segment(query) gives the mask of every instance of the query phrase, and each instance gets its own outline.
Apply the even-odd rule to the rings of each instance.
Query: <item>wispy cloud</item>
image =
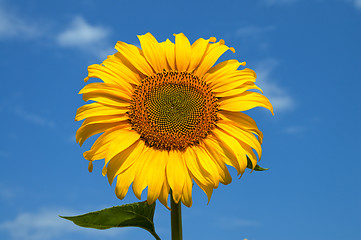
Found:
[[[16,190],[12,188],[9,188],[7,184],[0,183],[0,199],[2,199],[9,200],[14,198],[16,194],[15,195]],[[2,153],[2,152],[0,149],[0,158]]]
[[[361,0],[351,0],[352,3],[353,1],[354,6],[359,9],[361,10]]]
[[[38,24],[40,20],[35,19],[28,19],[22,14],[12,9],[10,5],[5,5],[4,1],[0,0],[0,40],[11,39],[27,39],[46,40],[52,43],[57,47],[77,49],[84,51],[103,59],[106,55],[114,53],[113,46],[107,46],[107,40],[110,33],[110,29],[106,27],[98,25],[93,25],[87,22],[83,17],[79,16],[74,17],[67,26],[60,31],[58,30],[60,26],[57,26],[54,22],[42,20],[42,24]],[[44,26],[43,22],[47,22],[47,24],[54,25],[50,28],[49,26]]]
[[[36,114],[25,111],[24,109],[20,107],[17,107],[12,110],[18,117],[19,117],[27,121],[41,126],[53,128],[56,124],[52,121]]]
[[[294,109],[295,105],[294,100],[284,87],[279,86],[276,81],[272,76],[272,71],[277,67],[278,63],[275,59],[269,59],[264,61],[263,61],[256,65],[255,69],[257,74],[257,85],[262,89],[264,93],[270,100],[274,108],[275,113],[277,112]]]
[[[57,43],[62,47],[78,48],[77,49],[89,51],[97,55],[103,55],[110,51],[106,44],[106,40],[108,36],[110,31],[106,28],[101,26],[97,26],[89,24],[83,17],[77,15],[72,21],[66,29],[62,32],[57,35]]]
[[[239,28],[235,31],[235,35],[238,37],[255,37],[253,38],[259,37],[264,34],[268,32],[274,31],[276,28],[276,27],[272,25],[264,27],[257,26],[253,25],[248,25],[250,26],[243,26]]]
[[[294,3],[298,1],[299,0],[263,0],[262,3],[268,5],[286,5]]]
[[[300,126],[290,126],[286,127],[283,131],[284,133],[289,134],[298,134],[304,131],[305,129],[304,127]]]
[[[68,221],[57,216],[60,215],[76,215],[73,211],[65,210],[59,210],[45,209],[37,212],[27,212],[19,214],[15,219],[0,223],[0,231],[6,232],[14,240],[22,239],[33,240],[39,240],[62,239],[68,239],[64,236],[71,234],[79,237],[79,234],[83,235],[87,235],[87,239],[103,239],[108,238],[117,239],[119,238],[119,230],[113,229],[103,231],[91,229],[86,229],[79,227]],[[124,234],[124,229],[120,234]],[[76,237],[72,238],[76,240]]]
[[[242,41],[242,44],[245,45],[250,46],[254,46],[253,48],[258,50],[262,52],[267,51],[269,47],[269,40],[268,35],[272,32],[277,30],[277,27],[274,25],[270,25],[262,26],[256,25],[250,24],[252,25],[243,25],[231,33],[230,32],[229,37],[238,39],[237,40],[237,42]]]
[[[38,26],[27,19],[23,18],[20,14],[4,5],[3,1],[0,1],[0,39],[16,37],[21,38],[31,38],[39,36],[41,32]]]

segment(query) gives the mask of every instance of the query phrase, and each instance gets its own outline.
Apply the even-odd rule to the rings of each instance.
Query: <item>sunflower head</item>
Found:
[[[201,38],[191,44],[183,33],[175,34],[175,44],[169,40],[158,42],[150,33],[139,36],[141,48],[119,41],[115,47],[118,52],[110,56],[101,64],[95,64],[88,67],[88,76],[84,79],[97,78],[102,82],[89,83],[80,91],[85,101],[94,101],[79,108],[75,119],[79,121],[84,120],[76,135],[77,142],[81,145],[87,138],[102,132],[89,151],[84,152],[84,157],[89,161],[89,171],[92,171],[92,161],[105,159],[103,175],[107,175],[110,184],[117,178],[115,193],[121,200],[125,197],[131,184],[135,194],[140,200],[143,190],[147,188],[147,200],[150,205],[157,199],[166,206],[170,190],[172,190],[172,197],[177,204],[180,200],[189,208],[192,203],[192,188],[194,182],[205,192],[210,200],[213,189],[218,187],[219,183],[227,184],[232,181],[226,165],[236,168],[238,174],[243,174],[249,160],[255,168],[262,154],[261,146],[263,135],[252,118],[241,112],[256,107],[265,107],[273,113],[273,108],[267,98],[254,90],[261,90],[254,83],[257,76],[253,70],[246,68],[239,70],[240,66],[246,63],[235,60],[225,61],[213,66],[221,55],[228,50],[234,51],[221,40],[217,43],[215,38],[205,39]]]

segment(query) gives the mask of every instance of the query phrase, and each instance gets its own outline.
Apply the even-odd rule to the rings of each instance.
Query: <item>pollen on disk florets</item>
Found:
[[[200,140],[206,137],[215,126],[217,119],[217,114],[218,108],[217,99],[213,94],[209,86],[201,79],[189,72],[165,71],[144,78],[139,86],[135,88],[132,99],[130,109],[128,113],[131,124],[148,146],[163,150],[184,150],[189,146],[198,144]]]

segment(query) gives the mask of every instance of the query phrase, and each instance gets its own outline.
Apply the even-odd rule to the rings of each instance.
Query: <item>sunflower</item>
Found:
[[[142,48],[122,42],[117,42],[115,48],[117,52],[109,57],[101,64],[95,64],[88,67],[88,75],[85,82],[90,78],[97,78],[103,81],[88,84],[78,93],[83,95],[84,101],[94,101],[77,109],[75,121],[84,120],[76,135],[77,142],[82,145],[87,138],[102,132],[89,151],[84,152],[85,159],[89,160],[89,172],[93,169],[92,161],[106,159],[102,173],[107,176],[110,185],[116,179],[115,192],[118,198],[124,199],[131,184],[135,195],[140,199],[143,191],[147,187],[147,202],[150,204],[157,200],[167,207],[169,192],[176,203],[180,201],[189,208],[192,204],[192,193],[193,181],[204,191],[210,200],[213,190],[221,183],[227,185],[232,179],[226,165],[234,167],[242,176],[249,160],[255,168],[262,154],[261,146],[263,135],[252,118],[241,112],[256,107],[265,107],[273,113],[272,105],[266,97],[254,90],[263,91],[255,85],[256,74],[253,70],[246,68],[238,70],[241,65],[245,67],[245,62],[229,60],[215,64],[219,57],[228,50],[235,52],[234,48],[226,46],[223,40],[216,42],[216,38],[198,39],[192,45],[183,33],[175,34],[175,44],[168,39],[159,43],[151,33],[138,36]]]

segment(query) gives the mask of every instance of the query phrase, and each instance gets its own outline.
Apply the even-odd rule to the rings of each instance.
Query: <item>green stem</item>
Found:
[[[180,203],[175,203],[173,199],[173,196],[172,191],[170,195],[171,199],[171,226],[172,236],[172,240],[181,240],[183,239],[182,232],[182,226],[181,207],[181,201],[178,202]]]

